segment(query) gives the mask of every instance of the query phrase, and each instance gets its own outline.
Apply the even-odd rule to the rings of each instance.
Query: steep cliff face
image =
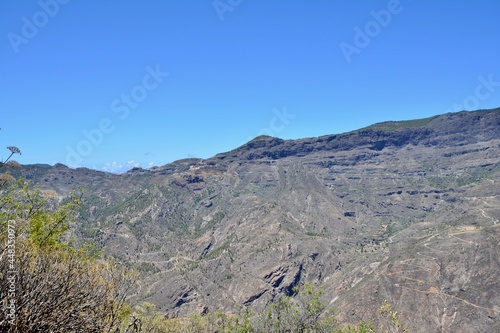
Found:
[[[85,203],[74,232],[78,239],[97,241],[106,252],[134,265],[143,273],[137,293],[130,300],[134,302],[148,300],[170,315],[180,315],[195,311],[236,310],[241,307],[261,307],[281,295],[293,295],[293,287],[308,282],[324,289],[327,303],[350,321],[366,319],[377,321],[377,309],[387,298],[416,332],[450,332],[493,331],[500,329],[500,286],[497,278],[500,273],[498,238],[500,231],[500,109],[442,115],[417,121],[381,123],[349,133],[297,140],[285,140],[269,137],[259,137],[234,150],[206,160],[188,159],[149,170],[135,169],[123,175],[114,175],[86,169],[69,169],[59,164],[53,167],[25,166],[11,173],[27,178],[43,188],[54,190],[62,195],[79,184],[86,187]]]

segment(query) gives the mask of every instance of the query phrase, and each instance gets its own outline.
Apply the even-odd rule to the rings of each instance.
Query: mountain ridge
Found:
[[[363,133],[367,131],[371,131],[387,133],[402,129],[413,129],[425,126],[437,118],[460,116],[472,113],[477,115],[486,114],[492,112],[500,112],[500,108],[495,108],[491,109],[482,109],[474,111],[463,111],[453,112],[422,118],[408,120],[388,121],[383,121],[364,127],[350,131],[334,134],[323,135],[316,137],[310,137],[295,139],[283,139],[266,135],[257,136],[246,143],[230,151],[219,153],[206,159],[202,158],[192,157],[176,160],[160,166],[154,166],[148,169],[140,167],[135,167],[122,173],[135,172],[139,170],[148,170],[152,171],[164,168],[170,165],[175,165],[185,161],[194,161],[207,160],[234,152],[248,145],[252,148],[262,146],[264,142],[269,142],[275,145],[279,143],[309,141],[318,140],[319,142],[330,141],[339,137],[343,137],[357,133]],[[61,162],[56,162],[52,167],[58,166],[73,169],[86,169],[110,173],[106,171],[93,169],[86,167],[81,167],[71,168]],[[50,167],[52,166],[48,164],[42,163],[30,164],[31,166]]]
[[[429,139],[435,128],[443,128],[444,119],[456,119],[459,124],[454,126],[458,129],[467,128],[473,128],[469,126],[464,126],[462,119],[471,113],[471,111],[460,111],[462,112],[452,113],[414,120],[378,123],[364,128],[348,132],[294,140],[285,140],[277,138],[268,137],[264,140],[254,139],[243,145],[229,152],[218,154],[213,157],[223,159],[228,155],[237,153],[239,151],[259,148],[263,148],[267,149],[284,146],[281,152],[274,148],[274,153],[268,152],[263,155],[250,155],[249,159],[256,158],[267,157],[274,158],[285,157],[295,151],[301,153],[309,153],[316,149],[331,150],[344,150],[363,145],[369,145],[374,150],[382,150],[386,144],[400,145]],[[401,132],[396,129],[389,131],[378,128],[387,123],[397,123],[406,135],[402,137],[397,135]],[[475,120],[479,120],[481,116],[500,112],[500,108],[495,109],[475,111]],[[439,126],[433,126],[433,121],[439,121]],[[495,136],[491,129],[486,133]],[[293,145],[297,147],[297,150],[292,149]],[[418,124],[415,126],[410,126],[407,124]],[[306,145],[313,146],[305,148]],[[458,130],[454,133],[460,133]],[[461,139],[458,136],[456,140]]]

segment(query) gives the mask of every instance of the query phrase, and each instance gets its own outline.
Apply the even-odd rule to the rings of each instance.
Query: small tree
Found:
[[[382,317],[388,319],[388,323],[384,323],[384,327],[381,329],[385,332],[389,332],[393,333],[400,332],[405,333],[409,332],[409,327],[401,322],[398,315],[398,312],[393,310],[391,304],[385,299],[383,305],[380,307],[379,312]]]
[[[306,283],[302,290],[295,286],[294,291],[297,295],[295,298],[287,296],[283,297],[269,305],[263,315],[260,315],[255,325],[258,332],[273,332],[277,333],[286,332],[336,332],[340,327],[332,312],[325,312],[326,305],[321,300],[323,290],[318,290]]]

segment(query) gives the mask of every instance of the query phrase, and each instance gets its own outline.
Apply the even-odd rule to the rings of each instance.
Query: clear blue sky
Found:
[[[23,154],[15,159],[23,164],[56,163],[120,172],[137,165],[145,168],[188,157],[206,158],[233,149],[261,133],[291,139],[345,132],[382,121],[420,118],[461,109],[492,108],[500,106],[500,4],[499,0],[469,1],[380,0],[373,1],[279,0],[133,0],[114,1],[78,0],[0,0],[0,144],[19,146]],[[1,159],[10,153],[2,147]]]

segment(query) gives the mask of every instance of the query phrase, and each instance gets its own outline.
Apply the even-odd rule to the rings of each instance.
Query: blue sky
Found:
[[[393,0],[389,1],[263,0],[167,0],[131,1],[62,0],[18,1],[0,0],[0,111],[0,143],[18,146],[23,154],[15,159],[23,164],[42,163],[80,166],[120,173],[134,166],[162,165],[186,157],[206,158],[232,149],[261,134],[293,139],[345,132],[382,121],[420,118],[452,111],[500,107],[500,26],[498,1],[455,1]]]

